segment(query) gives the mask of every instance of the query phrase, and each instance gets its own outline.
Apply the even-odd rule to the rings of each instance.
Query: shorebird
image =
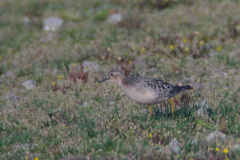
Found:
[[[172,85],[160,79],[153,78],[147,77],[131,77],[125,76],[125,75],[121,70],[117,69],[114,69],[109,72],[108,77],[99,82],[100,83],[107,81],[113,82],[120,86],[128,97],[134,101],[140,104],[144,105],[148,105],[149,111],[148,120],[151,116],[153,112],[152,109],[150,105],[158,104],[167,100],[171,103],[172,107],[172,112],[174,116],[174,104],[172,100],[170,98],[183,91],[188,90],[193,88],[189,85],[183,86],[178,86]]]

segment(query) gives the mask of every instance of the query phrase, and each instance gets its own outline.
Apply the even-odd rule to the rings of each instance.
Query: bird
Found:
[[[152,105],[161,103],[167,100],[171,103],[172,107],[172,113],[174,113],[174,104],[172,100],[170,100],[170,98],[183,91],[193,89],[190,85],[180,86],[170,84],[160,79],[153,78],[149,77],[133,77],[127,76],[119,69],[114,69],[109,72],[108,77],[100,81],[99,83],[105,82],[106,81],[113,82],[122,88],[125,94],[132,100],[142,105],[148,105],[149,111],[148,119],[151,119],[150,118],[153,113],[151,106]]]

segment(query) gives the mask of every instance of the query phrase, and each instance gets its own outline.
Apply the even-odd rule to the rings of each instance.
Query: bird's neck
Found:
[[[126,87],[132,84],[132,82],[131,77],[125,77],[123,78],[121,84],[122,82],[122,85],[126,86]]]

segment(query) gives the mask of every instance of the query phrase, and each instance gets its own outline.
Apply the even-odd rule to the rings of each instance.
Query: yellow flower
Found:
[[[122,58],[120,56],[116,59],[120,61]]]
[[[187,42],[187,38],[184,38],[183,41],[184,43]]]
[[[145,52],[145,48],[143,47],[141,47],[141,52]]]
[[[39,160],[39,158],[37,157],[35,157],[35,160]]]
[[[219,148],[215,148],[215,151],[219,152]]]
[[[160,55],[158,54],[156,54],[156,56],[158,59]]]
[[[188,159],[191,160],[195,160],[192,158]]]
[[[200,41],[199,43],[199,47],[200,46],[204,45],[204,41]]]
[[[226,154],[229,152],[227,148],[224,148],[223,152]]]
[[[76,63],[73,63],[73,67],[76,67]]]
[[[219,45],[217,48],[217,51],[220,51],[221,49],[221,47]]]
[[[52,85],[55,86],[57,84],[54,82],[52,82]]]
[[[189,52],[189,48],[187,47],[184,48],[185,52]]]
[[[129,64],[132,64],[132,61],[130,59]]]
[[[174,51],[175,47],[174,45],[170,45],[169,47],[172,51],[173,49]]]
[[[25,156],[25,159],[27,160],[28,158],[28,156]]]
[[[110,52],[111,50],[110,46],[109,48],[108,46],[107,51]]]
[[[62,79],[64,77],[60,76],[56,76],[59,78],[57,79]]]
[[[150,133],[149,136],[149,138],[152,138],[152,133]]]

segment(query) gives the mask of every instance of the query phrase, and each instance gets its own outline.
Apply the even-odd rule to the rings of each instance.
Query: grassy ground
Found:
[[[239,71],[240,53],[239,47],[240,41],[240,3],[236,0],[158,0],[154,1],[140,0],[131,1],[123,0],[85,1],[43,0],[39,1],[25,0],[1,0],[0,5],[0,130],[0,159],[56,159],[69,155],[79,155],[92,159],[194,159],[240,159],[240,152],[236,146],[240,146],[240,127],[239,123],[240,113],[239,87],[240,75]],[[107,72],[114,68],[121,68],[126,74],[156,77],[174,84],[191,84],[195,89],[176,96],[176,108],[173,117],[169,103],[153,106],[155,114],[147,121],[148,111],[147,106],[141,106],[130,100],[125,96],[118,86],[108,83],[98,84],[97,82],[107,76]],[[64,20],[63,26],[57,32],[48,32],[43,29],[42,21],[51,16],[57,16]],[[106,21],[110,15],[116,13],[122,14],[123,18],[118,24],[110,24]],[[176,137],[180,152],[172,152],[167,145]],[[27,80],[36,80],[36,87],[28,91],[22,84]],[[217,136],[212,140],[206,140],[209,135],[217,130],[225,134],[227,138],[221,138]],[[90,62],[97,67],[86,66],[86,61]]]

